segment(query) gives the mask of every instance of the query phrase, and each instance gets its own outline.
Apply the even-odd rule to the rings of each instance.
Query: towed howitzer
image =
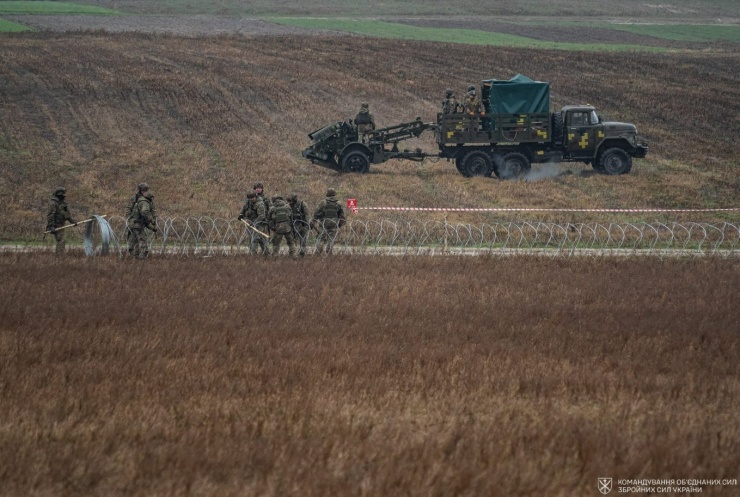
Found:
[[[371,163],[382,163],[390,159],[403,159],[420,161],[428,157],[435,157],[439,155],[424,153],[421,149],[411,150],[399,150],[398,145],[403,140],[419,137],[425,130],[435,130],[438,124],[423,121],[418,117],[416,120],[373,130],[360,136],[352,120],[339,121],[309,133],[308,137],[312,140],[312,145],[302,151],[302,155],[312,163],[343,172],[367,172]]]

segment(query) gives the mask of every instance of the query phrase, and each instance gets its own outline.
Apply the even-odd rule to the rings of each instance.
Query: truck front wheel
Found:
[[[341,163],[341,168],[343,172],[367,173],[369,169],[370,163],[369,157],[364,152],[357,150],[350,152],[343,157]]]
[[[477,150],[470,152],[464,156],[462,163],[458,166],[458,170],[466,177],[481,176],[490,176],[493,171],[493,165],[490,156],[484,151]]]
[[[622,148],[615,147],[606,150],[602,153],[594,164],[594,169],[600,172],[611,175],[617,175],[626,174],[630,172],[632,165],[632,159]]]
[[[525,155],[517,152],[511,152],[504,155],[500,163],[496,169],[496,176],[502,179],[510,179],[519,177],[525,175],[531,168],[531,164]]]

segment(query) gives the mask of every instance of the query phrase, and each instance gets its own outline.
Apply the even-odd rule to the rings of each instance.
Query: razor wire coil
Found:
[[[453,223],[437,220],[422,221],[417,219],[401,220],[375,219],[349,221],[338,231],[328,230],[335,253],[413,255],[452,253],[473,255],[531,253],[564,256],[580,254],[605,254],[609,253],[659,255],[738,255],[740,246],[740,222],[734,222],[588,222],[500,221],[484,223]],[[150,254],[183,256],[198,255],[204,256],[249,254],[251,244],[258,235],[239,221],[214,217],[178,217],[157,219],[158,233],[149,232]],[[124,217],[112,216],[107,224],[113,232],[108,235],[112,241],[114,235],[120,256],[125,250],[117,244],[118,239],[126,239],[127,225]],[[309,254],[315,253],[318,235],[324,229],[319,225],[317,230],[309,230],[306,242]]]

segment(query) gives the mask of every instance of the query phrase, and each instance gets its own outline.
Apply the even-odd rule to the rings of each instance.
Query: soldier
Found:
[[[291,193],[287,199],[290,206],[291,206],[293,218],[293,231],[294,237],[299,244],[299,254],[301,257],[305,256],[306,250],[306,244],[310,230],[309,223],[309,209],[305,201],[299,199],[295,193]]]
[[[156,222],[152,210],[154,195],[147,189],[137,200],[128,218],[129,238],[129,254],[139,259],[146,259],[149,254],[149,249],[146,231],[148,229],[156,233],[157,229]]]
[[[266,212],[267,214],[272,206],[270,198],[265,195],[264,190],[264,185],[260,182],[254,183],[253,189],[255,193],[263,202],[265,206]]]
[[[129,200],[125,215],[126,219],[131,218],[137,203],[140,198],[149,191],[149,187],[147,183],[142,182],[137,185],[137,191]],[[138,245],[138,238],[132,233],[131,229],[127,227],[126,233],[128,242],[128,253],[133,256],[135,249]],[[155,226],[157,217],[154,203],[152,195],[150,201],[151,215],[152,215]]]
[[[467,97],[465,102],[464,107],[465,112],[472,116],[476,114],[485,115],[485,113],[482,109],[481,101],[477,98],[476,93],[476,89],[474,85],[469,85],[468,90]]]
[[[47,212],[47,230],[51,232],[55,238],[56,242],[56,254],[58,255],[63,253],[65,249],[64,230],[58,230],[56,229],[64,225],[66,221],[76,226],[78,224],[72,218],[65,200],[66,189],[63,187],[57,187],[51,198]]]
[[[137,191],[129,200],[126,213],[126,218],[129,218],[139,198],[149,191],[149,187],[147,183],[142,182],[137,185]],[[157,216],[155,206],[152,197],[151,208],[152,215],[156,221]]]
[[[367,102],[363,102],[360,109],[355,118],[355,124],[357,127],[359,141],[365,141],[365,135],[376,128],[374,118],[372,114],[369,110],[369,105]]]
[[[442,114],[453,114],[458,112],[458,105],[452,89],[446,89],[446,96],[442,103]]]
[[[267,232],[267,214],[264,203],[255,192],[250,192],[247,196],[246,201],[238,217],[239,220],[246,220],[247,224],[254,227],[260,231]],[[250,229],[250,254],[257,254],[257,247],[261,248],[263,255],[269,255],[269,250],[266,237]]]
[[[333,254],[333,248],[335,239],[338,231],[346,222],[346,218],[342,207],[339,203],[336,197],[336,192],[332,187],[326,191],[326,198],[320,202],[313,216],[311,224],[318,231],[317,242],[317,253],[322,254],[326,245],[326,254]]]
[[[272,253],[275,257],[279,255],[281,239],[284,237],[288,246],[290,256],[296,259],[293,231],[293,224],[292,209],[281,196],[276,196],[272,198],[273,204],[269,211],[268,217],[272,234],[271,237]]]

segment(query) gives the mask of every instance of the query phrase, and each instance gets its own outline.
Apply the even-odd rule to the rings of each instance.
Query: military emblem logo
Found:
[[[612,488],[612,478],[598,478],[598,488],[601,493],[605,495],[611,492]]]

